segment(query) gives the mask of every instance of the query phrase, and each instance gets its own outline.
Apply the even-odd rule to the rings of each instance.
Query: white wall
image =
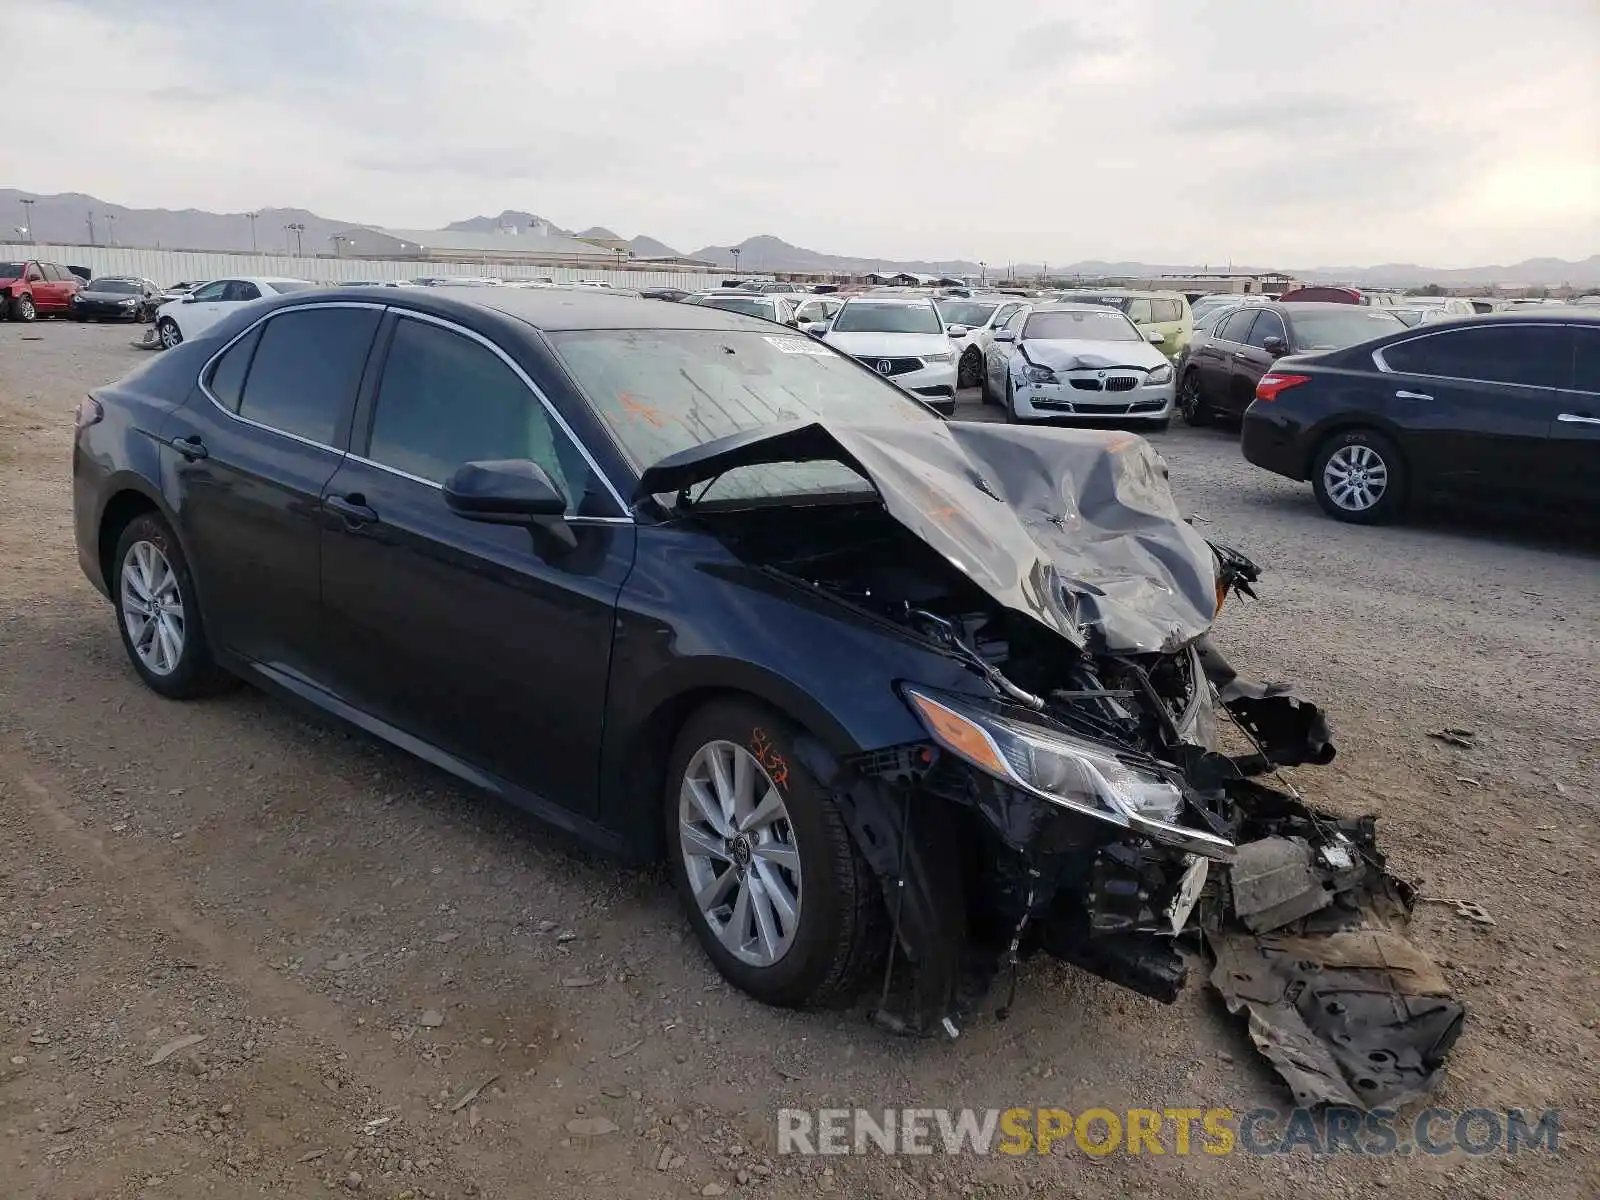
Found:
[[[620,270],[602,267],[560,268],[521,264],[381,260],[220,252],[178,251],[122,247],[0,243],[0,260],[32,258],[89,268],[93,275],[127,275],[150,278],[160,285],[241,275],[277,276],[323,282],[364,279],[396,280],[430,276],[486,276],[508,279],[549,277],[560,283],[594,278],[627,287],[674,286],[692,290],[715,286],[733,271],[696,271],[685,269]],[[772,276],[740,271],[739,278],[768,279]]]

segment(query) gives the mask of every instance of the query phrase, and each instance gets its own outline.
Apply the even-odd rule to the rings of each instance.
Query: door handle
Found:
[[[1558,422],[1577,424],[1583,424],[1600,426],[1600,418],[1584,414],[1566,413],[1560,413],[1557,418]]]
[[[170,445],[187,460],[191,462],[209,457],[209,452],[198,433],[183,437],[176,437],[171,440]]]
[[[360,493],[351,493],[344,496],[335,495],[327,497],[324,503],[328,509],[342,516],[348,526],[354,527],[364,523],[377,521],[378,515],[376,511],[365,503],[364,496]]]
[[[1408,400],[1431,401],[1434,399],[1431,395],[1405,390],[1397,390],[1394,397],[1398,399]]]

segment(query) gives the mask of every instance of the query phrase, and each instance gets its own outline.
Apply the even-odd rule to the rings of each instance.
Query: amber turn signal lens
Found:
[[[1010,777],[1012,773],[985,732],[977,725],[954,711],[919,693],[911,692],[910,697],[917,706],[930,731],[946,746],[974,763],[1003,777]]]

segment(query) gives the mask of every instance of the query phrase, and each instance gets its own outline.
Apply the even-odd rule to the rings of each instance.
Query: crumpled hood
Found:
[[[1131,367],[1147,371],[1169,363],[1168,358],[1149,342],[1065,340],[1028,340],[1021,342],[1022,353],[1031,363],[1061,371],[1114,369]]]
[[[1109,652],[1154,652],[1174,649],[1208,630],[1216,612],[1216,566],[1210,545],[1181,518],[1170,492],[1163,464],[1146,440],[1128,433],[919,420],[875,425],[810,422],[783,423],[720,438],[669,456],[643,472],[635,498],[679,491],[734,467],[759,463],[830,460],[845,463],[872,483],[890,515],[973,580],[996,601],[1047,626],[1077,645]]]
[[[947,338],[941,333],[836,332],[827,334],[823,340],[827,344],[853,357],[919,357],[946,352],[950,349]]]

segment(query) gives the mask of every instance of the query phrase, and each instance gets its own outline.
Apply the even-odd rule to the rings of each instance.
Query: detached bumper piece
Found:
[[[1465,1013],[1434,962],[1404,936],[1413,902],[1412,889],[1389,874],[1374,841],[1372,819],[1335,822],[1292,802],[1278,817],[1262,822],[1272,832],[1239,848],[1221,920],[1204,931],[1214,964],[1209,980],[1232,1014],[1247,1014],[1251,1039],[1291,1088],[1297,1105],[1332,1104],[1362,1109],[1398,1107],[1432,1092],[1443,1076],[1445,1058],[1463,1028]]]

